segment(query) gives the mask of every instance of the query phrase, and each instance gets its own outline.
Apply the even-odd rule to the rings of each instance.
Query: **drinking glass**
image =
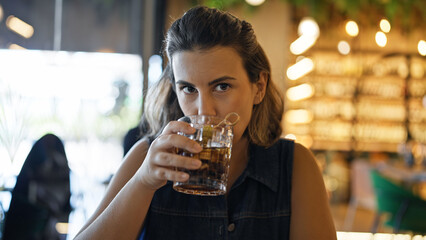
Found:
[[[185,172],[190,175],[189,179],[185,182],[174,182],[173,188],[177,191],[188,194],[207,196],[224,195],[226,191],[228,176],[231,154],[232,143],[233,137],[232,124],[228,124],[226,120],[214,116],[200,115],[193,115],[184,117],[178,120],[187,122],[197,130],[194,134],[180,134],[198,142],[204,149],[199,153],[192,153],[182,149],[177,148],[175,153],[185,156],[200,159],[202,163],[201,167],[195,170],[191,170],[179,168],[177,170]]]

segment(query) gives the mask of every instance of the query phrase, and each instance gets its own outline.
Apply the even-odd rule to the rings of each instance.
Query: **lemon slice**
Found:
[[[202,140],[204,145],[207,144],[208,140],[212,138],[213,134],[213,127],[210,125],[207,125],[203,126],[202,138],[204,140]]]

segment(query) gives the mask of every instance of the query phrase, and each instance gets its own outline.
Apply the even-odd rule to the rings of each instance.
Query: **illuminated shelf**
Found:
[[[423,98],[426,94],[426,59],[402,54],[385,55],[378,53],[360,53],[344,56],[330,50],[331,51],[313,51],[309,56],[315,64],[315,69],[309,74],[295,81],[289,81],[288,86],[292,87],[304,84],[309,84],[313,86],[314,93],[312,97],[298,101],[291,101],[287,99],[286,110],[305,110],[312,116],[309,121],[296,124],[297,120],[286,119],[284,126],[286,134],[292,134],[311,138],[309,147],[314,150],[371,151],[397,152],[399,144],[406,142],[408,137],[412,137],[417,142],[426,143],[426,109],[423,105]]]

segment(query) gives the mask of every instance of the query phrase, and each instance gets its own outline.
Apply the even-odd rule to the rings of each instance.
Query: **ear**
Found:
[[[256,93],[254,100],[254,105],[260,104],[262,102],[266,92],[266,89],[269,77],[267,76],[269,76],[267,72],[262,71],[259,75],[259,80],[255,83]]]

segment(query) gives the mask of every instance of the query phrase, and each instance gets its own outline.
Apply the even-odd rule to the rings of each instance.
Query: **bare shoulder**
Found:
[[[311,151],[299,143],[295,143],[294,150],[293,176],[292,179],[292,201],[291,210],[292,208],[290,239],[336,239],[336,234],[334,224],[331,215],[327,196],[321,172]]]
[[[322,175],[319,170],[319,168],[313,155],[311,151],[299,143],[295,143],[294,148],[294,152],[292,186],[292,197],[294,202],[303,201],[301,202],[309,203],[310,196],[311,197],[325,196],[325,189],[323,181]],[[293,206],[299,206],[293,204]]]
[[[293,173],[297,179],[302,177],[303,179],[306,177],[310,176],[314,177],[318,177],[321,175],[316,161],[311,151],[304,146],[299,143],[294,143],[294,156],[293,169]]]

